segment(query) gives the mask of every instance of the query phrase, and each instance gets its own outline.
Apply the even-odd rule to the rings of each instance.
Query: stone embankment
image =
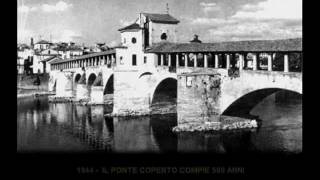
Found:
[[[52,93],[44,91],[43,92],[39,91],[34,91],[36,92],[25,93],[21,94],[17,93],[17,98],[20,99],[18,98],[23,98],[33,96],[37,97],[40,96],[52,95]]]
[[[257,128],[258,124],[256,120],[254,119],[247,119],[235,117],[231,117],[221,116],[219,122],[211,122],[209,121],[197,123],[190,123],[182,124],[177,126],[172,129],[173,132],[182,132],[211,131],[231,130],[242,129],[246,129]]]

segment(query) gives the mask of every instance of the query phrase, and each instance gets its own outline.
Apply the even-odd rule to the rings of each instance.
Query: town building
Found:
[[[33,58],[34,52],[32,48],[32,46],[29,46],[25,44],[19,44],[17,50],[17,73],[20,74],[27,73],[31,73],[31,66],[33,62]]]
[[[17,73],[19,74],[28,73],[26,74],[45,73],[49,73],[51,69],[49,62],[56,59],[65,59],[74,58],[80,56],[84,54],[84,47],[76,45],[74,42],[64,43],[66,42],[56,43],[52,43],[48,41],[44,40],[40,40],[34,44],[33,42],[33,38],[31,38],[30,45],[23,44],[19,44],[17,48]]]

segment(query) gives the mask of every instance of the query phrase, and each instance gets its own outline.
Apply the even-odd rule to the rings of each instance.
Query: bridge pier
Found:
[[[221,112],[220,107],[221,103],[220,99],[221,95],[220,82],[221,84],[221,74],[228,72],[222,69],[211,69],[204,73],[186,73],[178,75],[178,90],[177,105],[178,125],[193,123],[203,123],[209,121],[218,122]]]
[[[150,94],[143,92],[138,88],[144,89],[140,87],[141,85],[138,78],[139,73],[136,71],[114,71],[114,93],[113,116],[129,116],[142,115],[146,115],[150,114]]]
[[[58,79],[56,83],[56,93],[55,97],[62,97],[62,98],[66,97],[70,98],[73,97],[73,72],[60,72],[58,73],[57,74],[57,79]]]
[[[103,90],[103,86],[92,86],[91,88],[90,99],[90,103],[97,104],[103,104],[104,102]]]
[[[81,83],[77,84],[76,97],[76,101],[88,101],[89,99],[89,92],[88,88],[86,84],[79,84]]]

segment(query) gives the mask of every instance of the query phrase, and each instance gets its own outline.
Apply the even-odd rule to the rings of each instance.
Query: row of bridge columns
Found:
[[[284,54],[284,72],[289,72],[289,59],[288,54]],[[245,61],[244,56],[243,54],[239,54],[239,70],[242,70],[244,66]],[[253,54],[253,61],[252,59],[253,70],[257,70],[258,65],[257,58],[258,55],[257,54]],[[268,57],[268,71],[272,71],[272,58],[273,60],[272,54],[269,53],[267,57]],[[229,69],[230,67],[230,54],[225,54],[226,56],[226,69]],[[214,68],[219,68],[218,54],[214,54],[215,64],[214,63]],[[204,54],[204,68],[208,68],[208,55],[206,54]],[[187,69],[188,65],[188,55],[186,52],[184,55],[184,65]],[[161,54],[160,57],[160,65],[163,66],[164,66],[164,58],[165,54]],[[194,58],[193,67],[198,67],[197,64],[198,64],[197,60],[197,56],[196,55],[192,58]],[[172,54],[168,54],[168,66],[172,66],[171,59]],[[178,67],[179,67],[179,54],[176,54],[176,62],[175,66]]]
[[[51,65],[53,70],[65,69],[78,68],[84,67],[95,66],[108,65],[109,68],[111,68],[111,66],[114,66],[116,62],[115,54],[111,54],[109,55],[105,55],[97,56],[89,58],[80,59],[76,60],[72,60],[72,58],[70,61],[53,64]]]

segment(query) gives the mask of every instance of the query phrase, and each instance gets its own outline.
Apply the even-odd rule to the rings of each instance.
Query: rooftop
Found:
[[[173,24],[176,24],[180,22],[180,21],[168,14],[161,14],[145,13],[141,13],[148,18],[153,22]]]
[[[115,54],[115,50],[113,49],[105,51],[102,52],[92,53],[80,56],[77,56],[73,58],[65,59],[57,59],[50,62],[51,64],[55,64],[59,63],[68,62],[72,61],[79,60],[87,58],[95,57],[98,56],[111,54]]]
[[[127,26],[119,29],[119,31],[131,30],[142,29],[139,25],[140,24],[134,23],[132,24]]]
[[[292,51],[302,51],[302,38],[296,38],[294,39],[270,40],[264,40],[242,41],[232,41],[228,42],[210,43],[170,43],[166,42],[158,43],[153,46],[145,52],[152,53],[164,53],[187,52],[258,52],[265,51],[263,52],[274,51],[281,51],[285,52]]]
[[[81,47],[77,46],[59,46],[54,48],[53,49],[53,50],[60,51],[83,51]]]

